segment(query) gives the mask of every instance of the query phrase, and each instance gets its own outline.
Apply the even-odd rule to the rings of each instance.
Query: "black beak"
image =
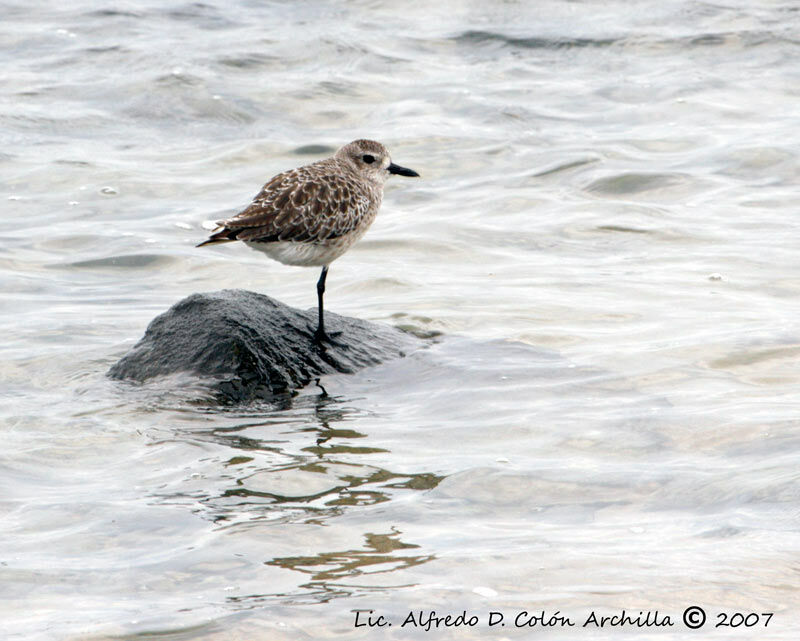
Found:
[[[411,169],[407,168],[391,163],[387,168],[390,173],[404,176],[413,177],[419,177],[419,174],[415,171]]]

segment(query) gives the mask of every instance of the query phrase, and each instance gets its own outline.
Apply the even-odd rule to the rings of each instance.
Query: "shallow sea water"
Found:
[[[797,235],[800,122],[800,10],[791,2],[291,2],[118,3],[114,8],[82,2],[3,3],[0,46],[5,81],[0,89],[0,190],[4,222],[0,247],[0,399],[0,506],[0,630],[4,639],[131,640],[523,638],[617,639],[796,638],[800,605],[800,328],[800,258]],[[235,213],[276,172],[317,159],[358,136],[382,140],[397,162],[420,171],[421,180],[392,179],[380,215],[365,239],[331,267],[326,298],[330,310],[436,335],[425,350],[354,375],[326,377],[285,404],[215,408],[192,386],[132,387],[108,381],[103,374],[141,335],[151,318],[190,293],[240,286],[304,308],[314,306],[317,271],[285,267],[239,245],[197,250],[205,222]],[[588,614],[621,612],[670,615],[669,628],[580,628]],[[478,626],[429,631],[400,625],[410,611],[478,615]],[[575,628],[514,628],[513,616],[523,610],[570,617]],[[751,629],[713,629],[720,613],[775,613]],[[392,627],[354,629],[355,609],[385,616]],[[695,604],[709,614],[702,633],[687,629],[681,614]],[[491,610],[506,613],[506,626],[487,627]]]

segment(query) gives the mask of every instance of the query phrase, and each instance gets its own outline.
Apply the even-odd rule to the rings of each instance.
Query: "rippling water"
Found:
[[[580,624],[589,612],[656,611],[674,618],[674,628],[636,630],[637,638],[697,638],[702,635],[795,639],[798,617],[800,266],[797,232],[800,119],[800,10],[791,2],[463,2],[121,3],[115,9],[79,2],[3,3],[0,36],[4,81],[0,90],[0,195],[4,204],[0,273],[4,341],[0,363],[2,525],[0,628],[4,639],[119,639],[490,638],[565,637],[562,628],[516,630],[510,618],[521,610],[567,615]],[[439,336],[426,350],[356,375],[328,377],[283,406],[209,407],[193,389],[133,389],[107,381],[103,373],[140,337],[149,319],[190,293],[240,286],[300,307],[314,306],[316,271],[280,266],[241,246],[197,250],[204,222],[235,213],[273,173],[319,158],[358,136],[379,139],[422,180],[392,180],[381,214],[364,240],[331,268],[327,301],[332,310]],[[411,610],[480,615],[480,626],[426,632],[399,625]],[[767,628],[711,630],[719,612],[775,613]],[[354,630],[354,610],[373,610],[394,622],[393,627]],[[680,613],[693,604],[709,613],[702,634],[685,628]],[[574,628],[572,637],[618,639],[623,631]],[[487,628],[488,612],[506,612],[508,627]]]

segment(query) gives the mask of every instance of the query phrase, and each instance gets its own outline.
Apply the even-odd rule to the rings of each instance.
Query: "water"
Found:
[[[137,639],[566,638],[697,639],[680,617],[693,604],[708,611],[705,635],[794,639],[798,619],[799,488],[798,385],[800,261],[796,236],[800,76],[800,13],[793,3],[378,2],[219,3],[127,2],[112,10],[90,2],[3,4],[0,25],[4,79],[0,96],[0,190],[4,220],[0,253],[2,484],[0,625],[4,639]],[[242,286],[302,307],[314,306],[317,272],[273,264],[245,247],[193,248],[207,233],[201,224],[236,212],[275,172],[314,160],[357,136],[387,143],[395,161],[420,171],[422,180],[392,179],[380,216],[364,240],[331,268],[326,297],[330,310],[440,336],[424,351],[353,376],[328,377],[283,406],[212,407],[191,388],[131,388],[105,380],[104,372],[140,337],[149,319],[190,293]],[[609,615],[622,610],[671,616],[669,628],[581,629],[590,612]],[[479,626],[429,631],[399,626],[410,611],[479,615]],[[567,616],[577,627],[515,629],[512,616],[523,610]],[[775,613],[749,630],[713,629],[721,613]],[[355,610],[372,610],[394,626],[354,629]],[[506,626],[487,627],[491,610],[506,613]]]

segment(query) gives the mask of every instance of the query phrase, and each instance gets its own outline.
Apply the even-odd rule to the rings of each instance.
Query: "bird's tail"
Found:
[[[222,228],[222,229],[214,233],[206,240],[195,246],[197,247],[235,241],[236,239],[236,235],[241,230],[234,230],[226,228]]]

